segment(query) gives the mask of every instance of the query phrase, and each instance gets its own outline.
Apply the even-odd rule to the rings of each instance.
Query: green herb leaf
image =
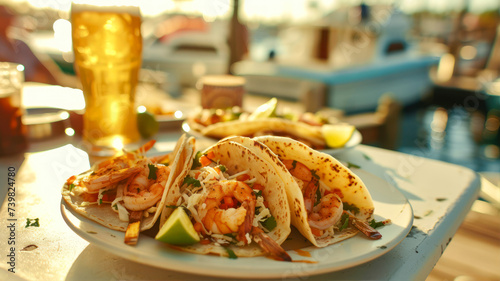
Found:
[[[149,172],[148,179],[150,179],[157,180],[157,176],[156,172],[158,168],[153,164],[148,164]]]
[[[256,197],[258,197],[262,196],[262,190],[258,190],[258,191],[253,190],[254,193]]]
[[[274,216],[270,216],[264,221],[260,223],[269,231],[272,231],[277,225],[276,218],[275,220]]]
[[[237,257],[233,250],[227,247],[224,247],[224,248],[228,254],[229,255],[229,259],[237,259]]]
[[[102,199],[99,199],[99,201],[98,205],[101,205],[102,203]]]
[[[319,204],[321,200],[321,193],[319,187],[318,187],[316,191],[316,199],[314,205],[315,206]]]
[[[71,183],[68,188],[71,193],[72,189],[76,186],[72,183]]]
[[[316,180],[320,180],[320,177],[317,175],[316,170],[311,170],[312,175]]]
[[[224,173],[224,171],[225,173],[227,169],[226,168],[224,165],[220,165],[218,166],[220,170],[220,171]]]
[[[166,205],[165,208],[169,208],[174,209],[178,208],[178,206],[172,205]]]
[[[39,222],[39,218],[31,219],[27,218],[27,220],[25,228],[33,226],[35,227],[39,227],[40,226]]]
[[[340,228],[339,227],[339,231],[341,231],[347,228],[349,223],[349,215],[344,213],[342,216],[340,221],[342,222],[343,220],[343,222]]]
[[[184,179],[183,184],[192,185],[195,187],[200,187],[201,185],[200,181],[188,175]]]
[[[293,169],[297,168],[296,167],[297,162],[298,161],[294,160],[293,159],[292,164]]]
[[[350,211],[351,211],[351,213],[355,214],[355,215],[359,213],[359,208],[354,205],[350,204],[346,202],[343,202],[343,210]]]
[[[373,219],[369,222],[369,225],[373,228],[377,228],[385,225],[383,221],[378,221],[378,222]]]
[[[196,154],[194,160],[193,158],[193,163],[191,169],[193,170],[199,167],[201,167],[201,162],[200,164],[199,159],[202,155],[202,152],[200,151],[199,150]]]
[[[350,162],[346,163],[348,164],[348,168],[359,168],[357,169],[362,168],[358,165],[354,164]]]
[[[112,207],[116,210],[118,210],[117,204],[114,204]]]
[[[371,159],[367,154],[363,154],[363,157],[367,160],[371,160]]]

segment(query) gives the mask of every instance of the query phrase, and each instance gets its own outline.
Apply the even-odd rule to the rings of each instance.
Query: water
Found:
[[[499,127],[500,119],[495,117],[491,112],[485,114],[477,111],[468,111],[463,107],[458,106],[447,108],[432,105],[430,106],[423,106],[407,109],[403,112],[402,124],[400,132],[400,144],[397,150],[405,153],[422,156],[464,166],[478,172],[488,171],[493,172],[500,172],[500,154]]]

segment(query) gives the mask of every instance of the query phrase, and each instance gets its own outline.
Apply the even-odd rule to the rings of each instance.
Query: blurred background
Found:
[[[497,78],[500,67],[500,48],[497,44],[500,2],[496,0],[467,0],[403,1],[381,0],[364,1],[330,0],[217,0],[213,1],[189,0],[146,1],[140,3],[143,20],[143,70],[141,79],[159,86],[173,98],[181,97],[186,88],[195,88],[197,80],[204,75],[228,73],[245,77],[247,93],[302,102],[305,110],[314,112],[326,107],[339,110],[346,119],[360,128],[366,143],[461,164],[478,171],[499,171],[500,82]],[[27,71],[27,80],[78,87],[74,74],[69,13],[71,2],[67,0],[1,0],[1,8],[3,36],[24,42],[54,77],[36,77]],[[1,60],[12,60],[4,46],[0,51]]]
[[[172,99],[182,99],[190,89],[196,89],[199,77],[211,74],[230,74],[246,77],[246,93],[264,97],[277,97],[286,101],[297,102],[307,111],[332,110],[345,121],[354,124],[362,134],[364,143],[466,166],[488,177],[498,185],[500,166],[500,30],[500,0],[399,0],[368,0],[364,1],[338,0],[142,0],[140,5],[143,18],[143,69],[140,80],[159,88]],[[0,0],[0,61],[17,61],[26,65],[26,80],[78,88],[78,81],[75,77],[71,41],[70,0]],[[497,189],[488,198],[500,205]],[[21,59],[11,55],[13,50],[25,50]],[[440,276],[449,277],[444,270]],[[498,208],[491,211],[498,216]],[[498,238],[492,242],[498,247]]]

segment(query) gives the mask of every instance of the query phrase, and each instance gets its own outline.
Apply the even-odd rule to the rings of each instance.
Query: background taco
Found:
[[[309,125],[305,123],[293,121],[282,118],[260,118],[262,119],[250,120],[236,120],[216,123],[202,128],[200,132],[205,136],[220,139],[231,136],[239,136],[254,137],[266,135],[279,136],[283,136],[298,140],[316,149],[322,149],[327,146],[321,131],[321,127]]]

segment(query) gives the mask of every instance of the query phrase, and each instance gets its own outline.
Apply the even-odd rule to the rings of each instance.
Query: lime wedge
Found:
[[[156,119],[155,116],[147,111],[139,113],[137,113],[137,124],[139,132],[140,133],[142,137],[146,139],[151,137],[157,133],[159,129],[159,124]]]
[[[277,98],[271,98],[270,100],[265,103],[261,105],[253,112],[249,115],[248,120],[254,120],[258,119],[271,117],[276,115],[277,102]]]
[[[355,130],[355,126],[348,124],[342,123],[340,124],[326,124],[322,126],[322,134],[328,146],[332,148],[339,148],[344,146],[349,140],[353,134]]]
[[[182,246],[195,244],[200,241],[199,235],[195,230],[193,225],[188,216],[182,207],[177,207],[172,213],[160,230],[156,236],[155,239],[169,244]]]

